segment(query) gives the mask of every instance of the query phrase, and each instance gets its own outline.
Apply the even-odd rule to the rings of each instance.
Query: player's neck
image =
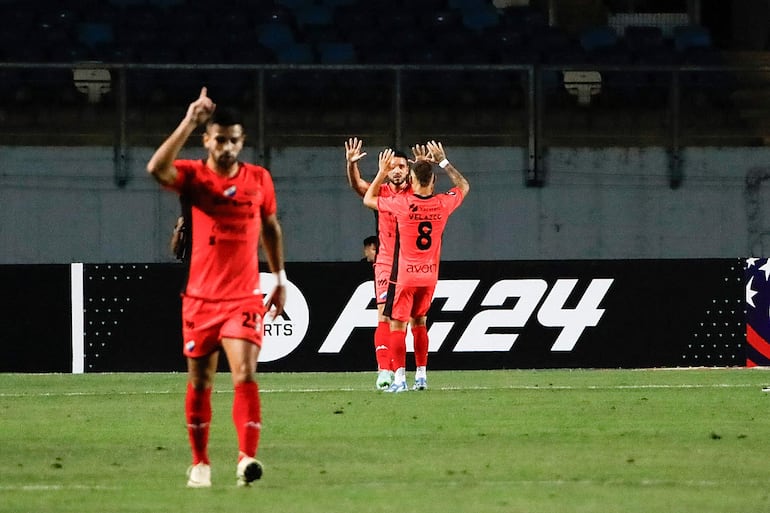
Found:
[[[413,194],[423,197],[428,197],[433,195],[434,189],[432,185],[426,186],[422,186],[418,184],[417,185],[413,184],[412,189]]]

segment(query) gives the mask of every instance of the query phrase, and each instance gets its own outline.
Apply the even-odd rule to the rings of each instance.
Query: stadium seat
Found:
[[[276,61],[281,64],[310,64],[314,63],[316,59],[312,46],[306,43],[290,43],[275,49]]]
[[[91,22],[83,22],[78,24],[77,28],[78,38],[78,42],[90,47],[93,47],[99,44],[110,43],[114,41],[113,27],[109,23]]]
[[[710,48],[712,45],[711,35],[707,28],[698,25],[676,26],[673,31],[674,37],[674,47],[676,51],[683,52],[693,48]]]
[[[330,25],[333,21],[333,10],[327,6],[315,4],[310,4],[294,9],[294,14],[296,22],[299,27],[314,26],[319,26]]]
[[[588,53],[607,48],[614,47],[617,45],[619,39],[617,33],[611,28],[607,26],[599,26],[586,29],[580,33],[579,40],[582,48]]]
[[[260,25],[257,30],[259,43],[275,52],[280,48],[295,43],[295,36],[291,27],[283,22],[273,21]]]
[[[497,10],[489,6],[485,6],[480,8],[471,10],[465,9],[461,10],[462,24],[468,29],[480,32],[500,24],[500,16]]]
[[[320,63],[325,64],[351,64],[356,62],[356,54],[353,45],[350,43],[338,42],[322,42],[317,45]]]

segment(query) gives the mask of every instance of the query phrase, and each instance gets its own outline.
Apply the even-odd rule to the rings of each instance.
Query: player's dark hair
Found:
[[[414,163],[412,167],[412,171],[419,184],[422,186],[427,186],[431,184],[434,178],[433,170],[431,163],[425,160],[419,160]]]
[[[398,150],[393,149],[393,157],[398,158],[403,158],[407,160],[408,162],[409,158],[405,152]]]
[[[243,125],[243,118],[240,112],[232,108],[216,108],[213,113],[207,124],[207,125],[216,124],[226,127],[238,124]]]
[[[379,241],[377,236],[372,235],[367,237],[363,240],[363,246],[368,246],[373,244],[373,245],[377,246],[379,245]]]

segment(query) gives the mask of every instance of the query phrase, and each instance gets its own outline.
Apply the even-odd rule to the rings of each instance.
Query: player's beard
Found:
[[[233,154],[229,153],[223,153],[217,158],[217,162],[219,166],[223,169],[229,169],[237,160],[237,156]]]

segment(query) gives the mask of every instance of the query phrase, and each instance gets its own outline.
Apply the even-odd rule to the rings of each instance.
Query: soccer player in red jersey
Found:
[[[388,390],[393,383],[394,371],[388,346],[390,337],[390,319],[383,313],[392,266],[396,233],[393,215],[387,214],[377,216],[377,231],[379,239],[379,246],[374,266],[375,295],[378,312],[378,323],[374,336],[375,355],[378,367],[376,387],[381,390]],[[394,151],[389,166],[386,183],[381,183],[379,193],[382,197],[412,193],[408,179],[409,171],[409,159],[404,153]],[[426,324],[413,320],[412,325],[416,371],[415,378],[415,388],[421,390],[427,388],[427,364],[429,343]],[[366,155],[362,150],[363,141],[357,138],[351,138],[345,143],[348,181],[351,188],[363,198],[370,184],[361,177],[358,161]]]
[[[220,348],[224,350],[229,365],[234,391],[232,416],[238,438],[239,450],[236,472],[237,484],[243,487],[262,476],[262,465],[256,458],[261,425],[261,411],[256,369],[263,336],[263,316],[269,312],[274,316],[282,314],[286,296],[282,231],[276,215],[276,198],[272,179],[266,168],[237,161],[245,136],[241,120],[237,113],[217,108],[203,87],[198,98],[190,104],[183,120],[155,152],[147,164],[147,170],[161,185],[180,194],[191,206],[189,269],[182,302],[183,352],[187,359],[188,375],[185,408],[189,439],[192,451],[192,465],[188,471],[188,487],[211,487],[211,472],[208,451],[209,426],[212,417],[211,394]],[[176,157],[197,127],[204,124],[203,145],[209,154],[205,160],[183,160]],[[258,247],[260,236],[270,269],[276,277],[277,284],[265,303],[259,280]]]
[[[387,177],[394,154],[390,149],[380,152],[378,173],[365,194],[363,203],[383,215],[390,214],[396,219],[395,253],[387,298],[383,313],[390,318],[390,352],[396,369],[394,381],[388,392],[402,392],[408,390],[405,377],[406,329],[408,319],[413,318],[424,326],[438,278],[442,236],[448,217],[459,207],[470,188],[469,183],[456,168],[449,163],[442,144],[432,141],[425,146],[415,147],[414,152],[417,158],[411,168],[412,193],[390,196],[380,195],[381,186]],[[437,164],[446,171],[454,186],[447,193],[434,194],[436,176],[433,171],[433,164]]]

